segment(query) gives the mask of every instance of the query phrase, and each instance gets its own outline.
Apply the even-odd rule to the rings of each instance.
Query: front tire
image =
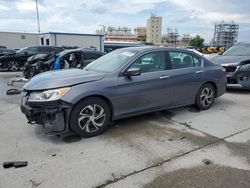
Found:
[[[20,69],[20,65],[18,61],[14,60],[10,60],[7,65],[8,70],[13,72],[21,70]]]
[[[196,105],[198,109],[202,110],[206,110],[210,108],[214,102],[215,96],[215,89],[213,85],[209,83],[207,83],[203,85],[199,90],[196,97]]]
[[[74,107],[70,116],[70,126],[72,130],[82,137],[92,137],[100,134],[106,130],[108,126],[108,124],[110,120],[110,110],[108,105],[105,101],[100,98],[96,97],[90,97],[92,98],[87,98],[81,101]]]

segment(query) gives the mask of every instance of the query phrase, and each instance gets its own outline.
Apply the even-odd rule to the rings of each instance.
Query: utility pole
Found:
[[[38,4],[37,0],[35,0],[36,2],[36,7],[37,19],[38,29],[38,33],[40,33],[40,26],[39,15]]]

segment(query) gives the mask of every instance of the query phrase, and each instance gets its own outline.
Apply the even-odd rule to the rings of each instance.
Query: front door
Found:
[[[137,113],[149,110],[153,110],[168,105],[170,96],[170,92],[168,86],[170,84],[168,75],[167,74],[168,72],[166,62],[167,64],[167,52],[163,51],[158,51],[154,52],[151,52],[141,56],[132,63],[129,68],[141,68],[141,75],[128,77],[126,76],[122,76],[118,78],[119,102],[120,115],[124,116],[128,115],[132,113]]]

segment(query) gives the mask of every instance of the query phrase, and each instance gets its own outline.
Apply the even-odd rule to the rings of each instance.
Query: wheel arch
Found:
[[[201,87],[206,84],[210,84],[213,85],[215,92],[215,97],[217,97],[217,91],[218,89],[216,83],[212,81],[208,81],[204,83]]]

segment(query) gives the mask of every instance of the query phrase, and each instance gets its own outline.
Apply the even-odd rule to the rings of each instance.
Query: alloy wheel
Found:
[[[207,107],[211,105],[212,102],[213,104],[214,97],[214,93],[213,89],[209,87],[205,87],[201,92],[200,99],[200,101],[203,107]]]
[[[8,65],[8,69],[11,71],[18,71],[19,69],[19,65],[17,61],[13,60],[9,62]]]
[[[103,107],[97,104],[89,105],[87,105],[87,106],[83,108],[79,114],[78,120],[78,124],[81,129],[89,133],[90,132],[94,132],[99,130],[103,125],[105,121],[106,115],[104,110]]]

